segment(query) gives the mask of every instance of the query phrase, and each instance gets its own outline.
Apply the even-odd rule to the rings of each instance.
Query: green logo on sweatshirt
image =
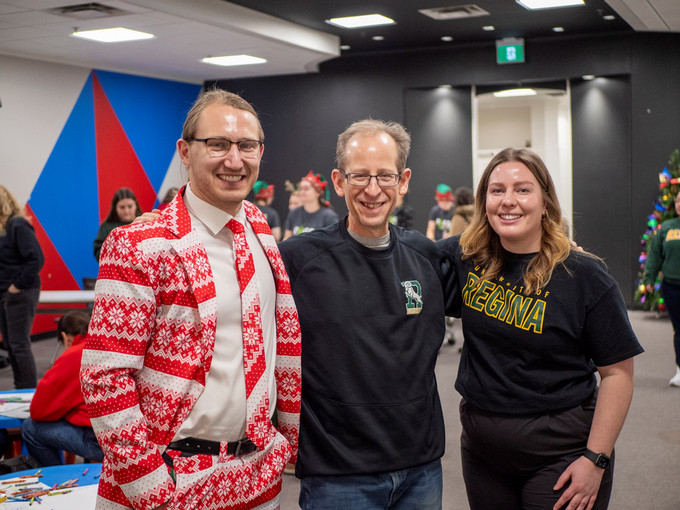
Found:
[[[406,311],[408,315],[421,313],[423,304],[422,291],[420,283],[416,280],[402,281],[401,284],[404,288],[406,299]]]

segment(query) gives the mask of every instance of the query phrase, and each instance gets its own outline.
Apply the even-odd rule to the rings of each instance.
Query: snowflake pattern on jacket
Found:
[[[216,295],[211,268],[204,248],[191,224],[181,191],[156,221],[118,227],[109,235],[102,249],[94,308],[81,368],[82,387],[94,429],[105,455],[96,508],[109,510],[129,508],[151,510],[168,501],[168,508],[232,509],[276,508],[272,501],[280,493],[282,472],[287,461],[294,463],[297,454],[300,404],[300,328],[288,278],[275,241],[263,215],[253,204],[243,201],[245,213],[269,260],[275,280],[277,338],[275,375],[277,387],[277,428],[268,423],[266,448],[237,458],[227,454],[224,442],[219,456],[200,455],[175,458],[176,484],[161,456],[204,389],[211,363],[216,331]]]

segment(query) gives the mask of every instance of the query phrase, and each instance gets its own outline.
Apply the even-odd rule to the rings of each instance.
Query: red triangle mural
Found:
[[[94,105],[99,205],[99,217],[102,222],[108,214],[113,195],[118,188],[125,187],[131,188],[135,194],[142,210],[147,211],[151,210],[156,200],[156,193],[148,178],[99,81],[94,71],[92,75]]]
[[[41,224],[28,204],[26,206],[26,213],[31,219],[31,224],[33,225],[37,239],[43,251],[45,263],[40,273],[41,281],[41,290],[79,290],[80,287],[74,278],[50,239]],[[54,319],[62,314],[37,313],[32,328],[31,334],[36,334],[42,332],[56,330]],[[40,305],[39,308],[44,310],[51,307],[48,305]]]

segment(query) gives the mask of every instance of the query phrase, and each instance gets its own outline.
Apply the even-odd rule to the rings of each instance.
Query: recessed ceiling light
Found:
[[[532,96],[538,94],[534,89],[526,88],[517,88],[515,89],[509,89],[496,92],[493,93],[494,97],[511,97],[528,96]]]
[[[352,46],[344,44],[346,45],[340,45],[340,49],[343,50],[348,50],[352,48],[350,47]]]
[[[372,40],[376,41],[380,41],[384,40],[384,36],[377,35],[372,37]]]
[[[526,8],[532,10],[552,8],[566,7],[573,6],[585,5],[584,0],[516,0],[517,3]]]
[[[555,26],[557,27],[553,27],[552,30],[553,32],[557,32],[559,33],[564,32],[564,28],[563,27]]]
[[[232,55],[228,56],[208,57],[201,59],[202,62],[215,65],[224,66],[235,66],[267,63],[266,59],[261,58],[248,55]]]
[[[488,26],[484,26],[481,28],[485,31],[494,31],[495,29],[496,28],[492,25],[486,25]]]
[[[395,21],[380,14],[370,14],[368,15],[354,16],[338,18],[333,18],[324,21],[327,23],[344,28],[357,28],[395,24]]]
[[[594,75],[584,75],[583,74],[582,79],[588,81],[593,80],[597,77]]]
[[[83,31],[74,31],[71,35],[79,38],[101,42],[105,42],[109,43],[148,39],[156,37],[152,34],[120,27],[115,28]]]
[[[449,42],[453,40],[453,37],[451,36],[442,36],[441,39],[442,41]]]
[[[613,15],[607,15],[603,16],[603,19],[607,21],[611,21],[616,19],[617,18]]]

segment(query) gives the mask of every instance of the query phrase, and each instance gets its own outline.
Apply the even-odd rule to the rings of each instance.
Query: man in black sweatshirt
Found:
[[[406,165],[411,138],[400,124],[367,119],[353,124],[338,137],[337,166],[331,176],[337,195],[344,197],[350,214],[334,225],[289,239],[279,246],[288,272],[302,328],[302,401],[300,445],[296,474],[301,480],[300,504],[303,510],[414,508],[421,510],[441,509],[442,485],[441,459],[445,445],[443,416],[435,378],[436,356],[445,334],[444,316],[453,306],[446,300],[456,295],[449,268],[435,244],[418,232],[405,230],[388,223],[398,195],[406,194],[412,171]]]

